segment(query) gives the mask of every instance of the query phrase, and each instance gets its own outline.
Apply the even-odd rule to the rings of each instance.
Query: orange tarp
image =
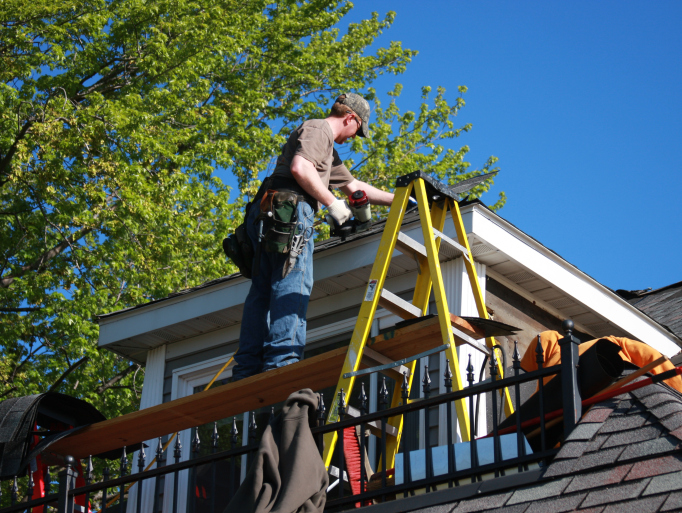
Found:
[[[620,346],[621,350],[619,354],[623,359],[641,368],[661,357],[661,353],[644,343],[623,337],[607,336],[600,338],[608,340]],[[546,331],[539,334],[544,353],[543,365],[546,367],[556,365],[561,362],[561,353],[558,341],[564,337],[556,331]],[[521,361],[521,367],[527,372],[537,370],[536,349],[537,338],[535,337],[528,347]],[[670,361],[666,361],[650,371],[654,374],[658,374],[673,369],[674,365]],[[664,382],[682,393],[682,377],[677,376]],[[600,339],[597,339],[582,343],[578,346],[579,354],[582,354]]]

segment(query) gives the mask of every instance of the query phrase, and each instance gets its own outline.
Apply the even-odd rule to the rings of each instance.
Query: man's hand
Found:
[[[352,216],[352,212],[343,200],[336,198],[333,203],[327,206],[328,213],[334,220],[337,226],[341,226]]]

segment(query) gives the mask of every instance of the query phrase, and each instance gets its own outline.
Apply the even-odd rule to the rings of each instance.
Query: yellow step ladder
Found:
[[[338,422],[338,398],[342,388],[346,398],[350,398],[358,369],[364,356],[366,364],[387,364],[386,359],[365,347],[378,305],[405,319],[412,319],[426,315],[430,294],[433,289],[443,344],[453,377],[453,391],[462,390],[463,384],[455,345],[466,341],[452,333],[463,335],[452,324],[444,288],[439,257],[440,243],[444,241],[461,251],[475,300],[479,316],[488,320],[487,313],[455,192],[462,187],[452,189],[422,172],[418,171],[398,178],[394,198],[379,246],[336,390],[328,412],[327,423]],[[384,284],[395,248],[417,260],[419,267],[412,303],[407,302],[384,288]],[[424,245],[399,231],[411,196],[416,197]],[[386,443],[386,465],[382,461],[383,468],[392,468],[399,445],[403,426],[403,416],[396,416],[388,420],[393,435]],[[454,403],[463,442],[470,438],[469,416],[463,399]],[[337,432],[325,434],[324,463],[329,469],[337,438]],[[450,239],[442,232],[448,210],[451,212],[458,241]],[[398,407],[402,402],[400,381],[398,377],[390,407]],[[405,364],[409,372],[407,380],[411,389],[417,359]],[[513,411],[510,393],[505,390],[505,409],[508,415]],[[490,337],[485,340],[489,349],[495,344],[494,338]],[[473,184],[480,183],[484,177],[475,177]],[[500,361],[498,364],[501,378],[503,369]]]

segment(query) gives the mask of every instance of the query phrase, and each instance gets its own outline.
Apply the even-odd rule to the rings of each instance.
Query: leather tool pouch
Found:
[[[297,193],[289,191],[280,191],[268,189],[260,202],[260,218],[264,220],[263,237],[263,249],[268,252],[284,254],[289,253],[297,222],[297,207],[300,197]]]
[[[247,233],[245,221],[236,228],[235,232],[223,240],[223,249],[228,258],[238,267],[241,274],[249,280],[252,276],[252,268],[254,255],[253,246]],[[245,209],[245,219],[248,218],[248,212],[252,205],[250,202]]]

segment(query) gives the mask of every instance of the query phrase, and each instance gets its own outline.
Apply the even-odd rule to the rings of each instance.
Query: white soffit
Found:
[[[597,331],[598,336],[617,333],[602,333],[609,325],[628,334],[632,338],[645,342],[667,356],[672,356],[680,351],[680,341],[662,326],[611,291],[500,217],[480,205],[476,205],[472,216],[468,216],[467,232],[471,231],[477,242],[487,246],[481,253],[490,252],[491,247],[498,256],[500,269],[488,258],[483,257],[493,271],[522,286],[530,294],[539,296],[540,300],[562,312],[567,317],[576,317],[577,323],[587,326],[589,331]],[[513,269],[518,265],[518,270]]]

